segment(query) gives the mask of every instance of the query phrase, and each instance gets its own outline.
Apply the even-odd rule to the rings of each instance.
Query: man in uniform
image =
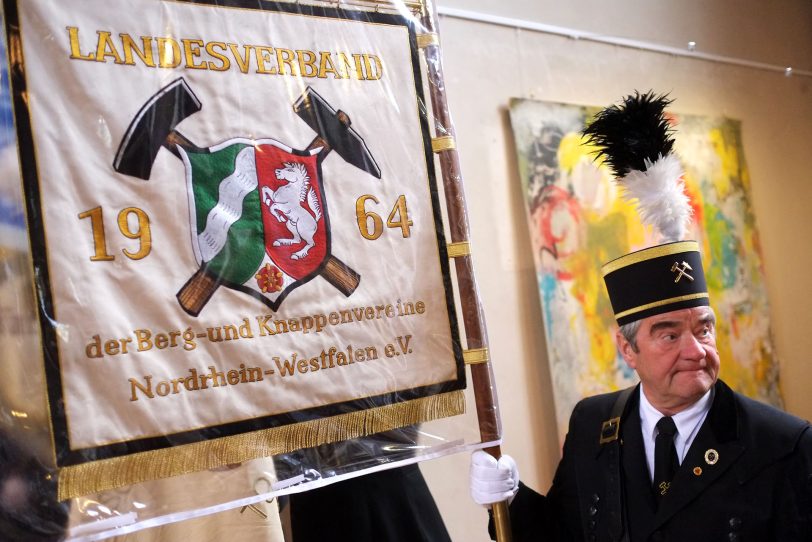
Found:
[[[685,231],[678,229],[666,243],[629,254],[603,265],[603,275],[618,325],[616,344],[627,365],[636,371],[641,383],[627,390],[583,399],[573,410],[561,460],[549,492],[544,497],[519,482],[516,465],[508,455],[498,461],[481,451],[474,454],[471,467],[471,495],[482,506],[508,499],[514,540],[589,541],[812,541],[812,430],[809,423],[740,395],[718,379],[720,361],[715,340],[715,316],[710,306],[697,242],[674,240]],[[629,167],[627,149],[612,143],[612,129],[620,126],[618,133],[629,130],[629,114],[659,112],[654,124],[668,134],[661,112],[670,101],[649,95],[627,97],[623,106],[606,109],[586,132],[596,142],[621,181],[636,175],[652,176],[667,169],[670,182],[680,183],[681,172],[665,165],[671,145],[667,140],[641,162],[639,168]],[[635,193],[635,200],[662,202],[662,196]],[[646,140],[623,133],[623,141]],[[669,229],[655,223],[662,234]]]

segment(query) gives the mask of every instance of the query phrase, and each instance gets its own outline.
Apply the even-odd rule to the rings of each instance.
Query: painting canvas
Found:
[[[509,106],[538,282],[559,432],[564,434],[572,408],[581,397],[620,389],[636,382],[636,376],[616,350],[613,338],[616,325],[600,273],[602,263],[659,242],[650,228],[643,228],[633,206],[622,200],[607,167],[595,162],[592,148],[584,143],[580,131],[600,108],[517,99]],[[686,190],[693,210],[693,221],[686,237],[700,243],[711,302],[717,314],[717,339],[722,365],[720,377],[738,391],[774,405],[781,406],[777,359],[773,348],[759,239],[750,197],[750,181],[742,146],[740,123],[733,119],[667,113],[676,133],[675,149],[683,165]]]

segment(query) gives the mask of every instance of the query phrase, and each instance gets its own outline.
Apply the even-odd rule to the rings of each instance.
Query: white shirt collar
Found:
[[[678,432],[674,439],[674,443],[679,461],[681,464],[710,409],[713,397],[713,387],[708,392],[692,405],[686,409],[672,416]],[[640,391],[639,413],[648,466],[650,475],[653,476],[654,464],[654,443],[657,432],[656,424],[664,415],[651,405],[644,392],[643,384],[641,382]]]

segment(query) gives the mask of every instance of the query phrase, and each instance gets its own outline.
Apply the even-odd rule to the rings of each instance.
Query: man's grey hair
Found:
[[[619,329],[620,332],[624,338],[631,346],[634,352],[637,353],[639,351],[637,345],[636,336],[639,330],[642,320],[641,319],[620,326]]]
[[[643,319],[641,319],[619,326],[619,330],[624,338],[631,346],[635,353],[639,352],[637,344],[636,337]],[[716,320],[715,313],[712,307],[708,307],[710,314],[710,323],[715,326]]]

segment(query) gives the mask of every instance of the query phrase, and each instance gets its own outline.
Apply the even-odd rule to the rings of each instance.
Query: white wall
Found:
[[[760,233],[775,345],[781,364],[781,383],[787,411],[812,419],[812,394],[808,394],[812,365],[807,358],[812,348],[812,245],[812,177],[808,163],[812,153],[812,78],[785,77],[781,74],[601,44],[446,17],[439,18],[449,103],[457,132],[471,224],[475,266],[485,312],[504,429],[503,451],[515,456],[526,484],[547,491],[559,456],[545,343],[534,268],[507,109],[511,96],[584,104],[609,105],[634,89],[670,92],[680,113],[722,115],[742,120],[744,148],[752,180],[753,205]],[[662,2],[635,0],[519,1],[441,0],[439,6],[488,13],[680,47],[694,40],[701,51],[812,71],[812,4],[807,0],[733,0]],[[468,456],[459,455],[421,465],[455,542],[486,541],[486,513],[469,501],[467,485]]]

